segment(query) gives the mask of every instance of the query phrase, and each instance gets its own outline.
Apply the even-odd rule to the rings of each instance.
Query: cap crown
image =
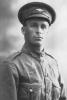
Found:
[[[29,3],[20,8],[19,13],[18,11],[18,16],[19,20],[23,25],[26,20],[27,19],[35,17],[47,19],[47,21],[51,24],[55,21],[56,15],[56,14],[53,8],[47,4],[39,2],[33,2]]]

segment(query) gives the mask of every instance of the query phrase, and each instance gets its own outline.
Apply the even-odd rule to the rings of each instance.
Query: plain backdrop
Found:
[[[21,28],[22,26],[19,22],[17,16],[18,11],[21,6],[28,2],[33,1],[37,1],[35,0],[0,0],[0,57],[4,57],[3,58],[7,57],[13,53],[19,51],[22,47],[22,46],[24,43],[24,38],[21,32]],[[63,78],[65,85],[66,93],[67,95],[67,0],[42,0],[40,1],[45,2],[49,4],[55,9],[56,13],[56,19],[55,23],[51,26],[49,31],[46,37],[45,48],[45,50],[56,58],[58,62],[59,68]],[[37,0],[39,1],[41,0]]]

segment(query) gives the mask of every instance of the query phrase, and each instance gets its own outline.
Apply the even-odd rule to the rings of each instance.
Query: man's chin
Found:
[[[33,45],[38,46],[42,46],[43,43],[39,42],[34,42],[36,43],[32,43]]]

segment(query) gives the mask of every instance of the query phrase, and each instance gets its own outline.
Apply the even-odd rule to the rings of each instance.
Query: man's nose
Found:
[[[39,34],[43,33],[42,32],[42,31],[41,27],[37,27],[36,33]]]

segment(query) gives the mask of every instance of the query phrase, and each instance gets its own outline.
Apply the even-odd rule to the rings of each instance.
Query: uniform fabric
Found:
[[[5,63],[1,62],[0,63],[0,100],[17,100],[17,97],[15,93],[17,92],[15,92],[16,90],[15,85],[14,87],[15,83],[12,76],[11,70],[7,63],[3,62]]]
[[[65,100],[66,98],[64,92],[64,86],[61,80],[61,77],[59,72],[57,63],[55,59],[50,55],[49,55],[43,51],[39,56],[33,53],[30,49],[30,48],[24,45],[23,49],[18,53],[12,56],[9,61],[9,65],[11,69],[13,76],[14,81],[15,79],[15,83],[16,91],[15,91],[17,95],[17,100],[57,100],[61,99]]]

